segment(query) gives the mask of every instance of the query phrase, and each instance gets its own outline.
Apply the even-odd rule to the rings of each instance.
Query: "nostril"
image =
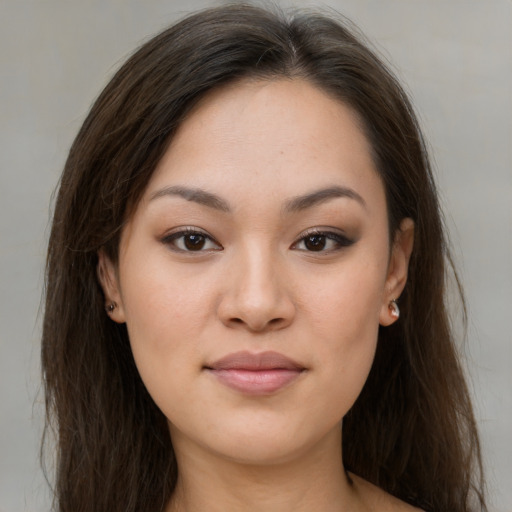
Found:
[[[260,330],[271,327],[277,327],[286,321],[281,317],[274,318],[266,322],[261,325],[256,325],[252,323],[249,323],[238,317],[233,317],[229,319],[229,320],[232,325],[247,325],[251,329],[256,330]]]

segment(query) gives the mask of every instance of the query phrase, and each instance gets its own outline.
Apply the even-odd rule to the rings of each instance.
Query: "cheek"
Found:
[[[148,392],[158,407],[167,418],[182,418],[188,416],[187,408],[183,409],[183,404],[190,404],[189,390],[186,386],[192,376],[197,377],[201,371],[200,359],[197,354],[200,352],[198,328],[200,309],[197,304],[185,299],[171,289],[170,298],[167,294],[146,295],[149,288],[140,291],[139,298],[130,303],[127,315],[127,326],[131,349],[138,372]],[[143,303],[138,302],[145,296],[148,300]]]
[[[378,259],[366,260],[358,254],[353,257],[358,260],[357,265],[345,264],[334,270],[330,270],[323,275],[319,275],[308,287],[301,292],[302,297],[310,296],[307,300],[302,301],[303,307],[309,309],[309,316],[314,319],[317,329],[321,331],[327,330],[325,336],[320,337],[330,339],[333,331],[338,333],[344,339],[362,340],[366,338],[365,332],[375,334],[379,323],[379,317],[385,285],[386,269],[386,263],[384,259]],[[327,336],[330,331],[331,335]]]
[[[167,258],[159,253],[153,255],[149,251],[140,259],[134,251],[123,261],[121,278],[122,286],[122,300],[125,311],[126,323],[134,359],[142,379],[151,394],[157,403],[162,402],[167,393],[178,388],[176,384],[182,381],[185,368],[184,361],[189,362],[191,367],[197,360],[198,344],[209,315],[206,291],[198,287],[196,282],[170,268]]]
[[[165,253],[158,249],[140,254],[134,251],[123,262],[120,280],[122,284],[122,300],[125,311],[127,327],[132,339],[138,343],[150,345],[163,345],[159,348],[164,350],[175,334],[187,338],[203,323],[208,309],[204,304],[208,294],[203,283],[198,283],[198,277],[188,276],[171,265]]]
[[[345,414],[355,401],[365,383],[374,359],[379,327],[379,315],[381,306],[384,277],[383,267],[380,263],[364,264],[351,266],[349,271],[340,270],[335,276],[325,280],[312,297],[308,316],[317,340],[315,344],[315,366],[324,370],[322,374],[323,386],[328,389],[335,403],[343,408],[341,416]]]

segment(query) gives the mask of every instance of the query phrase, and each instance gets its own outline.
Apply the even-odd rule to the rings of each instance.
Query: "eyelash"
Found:
[[[179,252],[201,252],[216,250],[223,250],[222,246],[212,237],[206,233],[196,228],[191,227],[187,227],[181,229],[178,231],[165,236],[161,240],[163,244],[170,246],[172,250]],[[204,249],[202,245],[197,251],[192,250],[188,248],[179,247],[177,243],[180,239],[184,239],[181,241],[186,244],[185,239],[186,236],[192,237],[194,236],[201,237],[205,244],[213,244],[218,247],[213,249],[212,248]]]
[[[318,229],[312,229],[301,235],[297,242],[292,244],[292,248],[306,252],[314,253],[315,252],[328,253],[340,250],[347,247],[351,246],[355,241],[340,233]],[[336,244],[336,247],[327,249],[323,247],[319,250],[297,249],[298,245],[314,237],[319,237],[323,238],[325,243],[332,242]]]
[[[223,250],[223,247],[212,237],[206,233],[194,227],[187,227],[165,236],[160,240],[164,244],[170,246],[172,250],[179,252],[186,252],[190,253]],[[291,245],[291,249],[312,253],[316,252],[323,253],[330,253],[351,246],[355,241],[340,233],[317,229],[313,229],[302,234],[297,241]],[[321,238],[321,245],[319,249],[298,248],[299,245],[306,243],[307,239],[312,239],[315,237]],[[187,243],[185,239],[188,235],[189,239],[193,243],[192,237],[200,237],[196,242],[199,250],[194,250],[184,244]],[[333,242],[337,246],[325,249],[325,245]],[[212,244],[217,247],[209,247],[204,250],[204,246]],[[182,243],[179,244],[180,238]]]

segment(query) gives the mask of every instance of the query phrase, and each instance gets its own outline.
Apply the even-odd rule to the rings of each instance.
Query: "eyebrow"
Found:
[[[336,198],[349,198],[357,201],[366,209],[366,203],[362,197],[354,190],[348,187],[332,186],[303,195],[295,197],[284,204],[284,212],[289,213],[296,213],[323,203]],[[224,212],[230,212],[231,208],[225,200],[214,194],[199,188],[193,188],[181,186],[169,186],[152,193],[149,201],[166,196],[177,196],[190,201]]]
[[[177,196],[189,201],[195,202],[202,205],[224,212],[230,212],[230,208],[227,202],[218,196],[204,190],[197,188],[192,188],[181,186],[170,186],[157,191],[150,196],[150,201],[159,198],[167,196]]]
[[[321,189],[311,193],[296,197],[287,202],[284,207],[285,212],[292,213],[301,211],[318,205],[335,198],[349,198],[357,201],[366,209],[366,203],[360,194],[351,188],[338,186],[332,186],[330,187]]]

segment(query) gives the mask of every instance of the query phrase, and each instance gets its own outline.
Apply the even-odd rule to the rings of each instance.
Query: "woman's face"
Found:
[[[123,231],[117,268],[100,253],[100,274],[106,298],[118,302],[112,320],[126,322],[136,365],[151,396],[168,419],[175,449],[185,445],[233,460],[271,463],[287,460],[339,434],[340,423],[362,389],[374,357],[379,323],[385,325],[394,321],[387,304],[403,290],[412,242],[412,228],[407,220],[390,248],[385,193],[373,162],[369,146],[351,109],[302,80],[246,81],[209,93],[182,125],[152,177],[135,212]]]

